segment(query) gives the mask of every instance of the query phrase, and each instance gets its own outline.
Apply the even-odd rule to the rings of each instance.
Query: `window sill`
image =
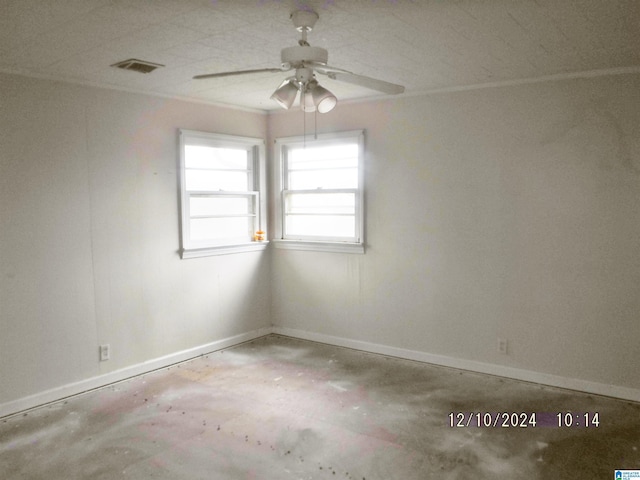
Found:
[[[273,240],[273,244],[275,248],[282,249],[301,250],[323,252],[340,253],[363,254],[365,253],[365,249],[364,244],[334,242],[312,241],[290,240],[283,240]]]
[[[259,242],[252,242],[243,244],[229,245],[211,247],[184,249],[180,250],[180,254],[182,259],[196,258],[200,257],[222,255],[249,252],[265,250],[269,242],[267,241],[261,241]]]

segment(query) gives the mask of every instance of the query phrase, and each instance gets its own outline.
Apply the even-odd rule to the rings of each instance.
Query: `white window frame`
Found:
[[[218,242],[206,240],[192,240],[190,234],[190,197],[195,196],[244,197],[254,200],[255,220],[255,230],[261,230],[266,232],[266,207],[265,145],[264,139],[204,132],[183,129],[179,129],[179,166],[180,232],[180,254],[182,259],[262,250],[266,248],[268,242],[243,239],[222,244]],[[210,192],[190,192],[186,190],[185,145],[201,145],[226,148],[239,148],[246,149],[249,155],[253,186],[252,190],[237,192],[226,191]]]
[[[311,139],[301,136],[279,138],[275,140],[275,173],[274,204],[275,216],[273,245],[277,248],[344,253],[365,253],[365,232],[364,223],[365,215],[364,192],[364,130],[355,130],[335,133],[319,134],[317,138]],[[339,238],[305,236],[297,238],[287,238],[284,231],[285,219],[285,195],[289,192],[287,182],[288,173],[286,160],[288,149],[307,146],[311,147],[341,143],[351,143],[355,141],[358,145],[358,186],[356,194],[355,239],[347,241]],[[339,189],[330,191],[334,193],[340,193]]]

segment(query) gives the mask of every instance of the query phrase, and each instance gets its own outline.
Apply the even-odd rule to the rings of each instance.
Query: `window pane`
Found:
[[[356,197],[355,193],[333,193],[301,194],[291,193],[287,195],[286,210],[288,214],[346,214],[355,215],[355,205]]]
[[[254,229],[254,217],[224,217],[220,218],[212,218],[190,219],[190,231],[192,240],[212,240],[235,239],[242,239],[251,240]]]
[[[246,171],[228,171],[220,170],[216,171],[206,170],[191,170],[187,169],[185,175],[186,187],[187,191],[244,191],[251,190],[249,179],[249,173]]]
[[[316,170],[307,171],[301,170],[289,172],[289,189],[294,189],[298,190],[324,188],[330,189],[345,188],[358,188],[358,168],[346,168],[344,169],[338,169]]]
[[[241,197],[215,196],[210,197],[192,196],[189,200],[190,216],[219,215],[235,215],[250,214],[254,213],[253,198]]]
[[[289,189],[341,188],[358,188],[358,144],[349,144],[327,145],[318,147],[294,148],[288,150],[287,162]]]
[[[352,144],[343,144],[314,147],[298,148],[290,149],[288,157],[289,164],[289,168],[298,168],[306,162],[314,162],[328,160],[345,160],[348,162],[354,161],[357,166],[358,150],[358,145],[354,143]]]
[[[248,169],[248,151],[244,149],[223,148],[191,145],[185,145],[185,168],[212,169]]]
[[[322,159],[316,159],[308,161],[289,162],[289,171],[302,170],[336,169],[341,168],[357,168],[358,164],[358,157],[351,157],[353,158],[339,159],[328,158]]]
[[[339,237],[351,238],[355,238],[355,217],[350,215],[345,216],[315,215],[285,215],[286,227],[286,235],[291,236]]]

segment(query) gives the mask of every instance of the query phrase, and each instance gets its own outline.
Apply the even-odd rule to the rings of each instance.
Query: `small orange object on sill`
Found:
[[[257,232],[256,230],[254,237],[254,241],[265,241],[266,239],[266,234],[264,231],[260,230],[258,230]]]

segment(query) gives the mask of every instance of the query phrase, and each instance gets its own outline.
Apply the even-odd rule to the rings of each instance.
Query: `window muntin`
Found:
[[[264,229],[261,223],[263,216],[260,192],[263,181],[260,175],[261,157],[263,153],[263,141],[258,139],[180,130],[181,156],[181,203],[182,249],[183,257],[238,251],[238,246],[252,246],[255,232]],[[190,256],[189,251],[198,251]]]
[[[363,131],[338,134],[322,135],[315,141],[307,141],[296,139],[280,139],[276,141],[280,158],[281,198],[279,204],[280,217],[279,238],[284,241],[313,242],[314,250],[322,243],[363,246],[363,190],[362,185]]]

